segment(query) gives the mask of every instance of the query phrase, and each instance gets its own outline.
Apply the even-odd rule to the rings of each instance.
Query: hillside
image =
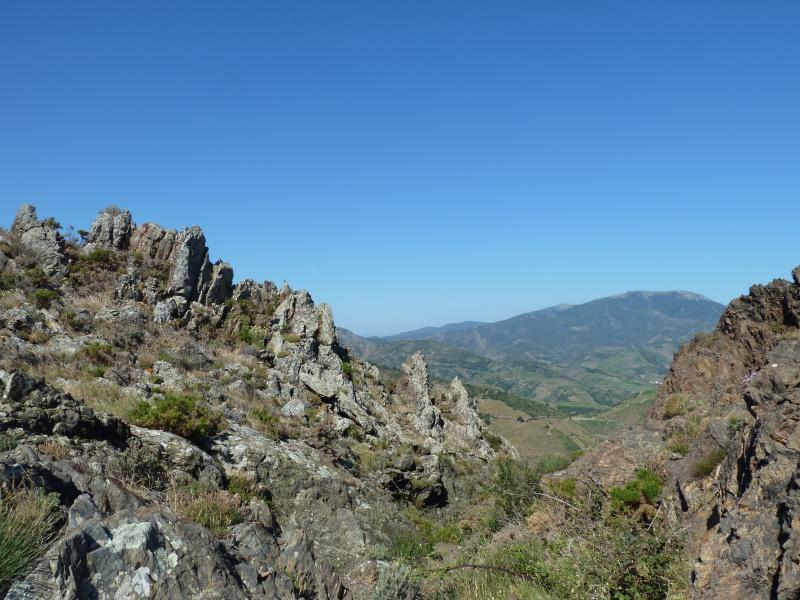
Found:
[[[64,234],[54,219],[39,219],[33,206],[22,206],[10,230],[0,230],[0,517],[0,594],[11,599],[154,598],[372,598],[375,587],[412,583],[398,561],[408,550],[401,540],[441,535],[482,492],[478,482],[490,480],[495,459],[516,456],[515,450],[480,421],[475,401],[457,378],[442,386],[431,382],[423,355],[410,355],[389,390],[375,367],[352,356],[339,344],[330,306],[315,305],[308,292],[247,280],[233,284],[233,268],[223,261],[211,262],[204,234],[197,225],[176,232],[153,223],[135,224],[130,213],[113,206],[102,211],[82,239]]]
[[[536,403],[548,405],[571,414],[590,414],[602,411],[637,393],[655,389],[681,343],[699,331],[711,330],[722,312],[723,306],[698,295],[686,292],[632,292],[574,306],[564,305],[524,314],[501,322],[474,326],[462,324],[416,330],[424,338],[406,339],[415,332],[380,338],[364,338],[340,329],[341,342],[358,356],[379,365],[397,368],[412,352],[421,351],[427,356],[432,376],[444,380],[457,376],[471,384],[503,390]]]

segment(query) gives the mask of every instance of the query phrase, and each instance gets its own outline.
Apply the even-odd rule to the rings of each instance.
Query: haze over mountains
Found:
[[[413,352],[422,351],[428,359],[431,372],[435,377],[445,379],[457,375],[474,385],[503,390],[531,401],[545,403],[570,413],[589,413],[604,409],[654,385],[663,375],[680,344],[698,332],[713,329],[723,309],[722,305],[698,294],[680,291],[657,292],[637,291],[599,299],[578,305],[560,305],[522,314],[496,323],[466,322],[423,328],[386,337],[364,338],[340,328],[341,339],[359,356],[381,366],[396,368]],[[516,407],[530,413],[540,410],[531,404],[528,411],[515,402]]]

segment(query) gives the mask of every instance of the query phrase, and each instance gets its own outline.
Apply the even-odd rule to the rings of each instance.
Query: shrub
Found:
[[[142,445],[131,445],[123,451],[115,454],[111,462],[111,470],[119,478],[134,485],[152,490],[163,490],[168,482],[167,466],[160,452]]]
[[[686,413],[688,409],[688,398],[683,394],[673,394],[668,396],[663,405],[663,417],[665,421],[676,416],[682,415]]]
[[[298,343],[301,339],[299,335],[292,333],[283,333],[282,336],[284,340],[285,341],[292,344]]]
[[[59,294],[55,291],[45,288],[38,288],[33,291],[30,298],[35,307],[41,309],[49,309],[55,301],[59,298]]]
[[[494,479],[488,488],[494,497],[496,506],[506,518],[520,518],[524,516],[539,489],[540,473],[526,463],[514,459],[503,457],[496,462]]]
[[[699,459],[694,466],[693,472],[695,476],[702,477],[710,475],[713,471],[724,459],[727,453],[725,449],[719,448]]]
[[[493,432],[486,430],[483,435],[484,438],[490,446],[495,452],[499,451],[503,445],[501,437]]]
[[[226,491],[207,487],[198,481],[187,485],[174,486],[167,492],[167,500],[172,509],[181,517],[197,523],[206,528],[220,538],[227,533],[227,528],[244,520],[241,513],[241,500],[236,496]]]
[[[430,555],[433,551],[433,544],[429,541],[414,531],[406,531],[398,535],[394,540],[390,551],[392,556],[398,559],[410,561],[418,561]]]
[[[110,345],[96,341],[90,343],[83,347],[80,353],[88,359],[94,366],[107,366],[113,363],[113,351]]]
[[[685,435],[678,434],[669,438],[667,445],[670,451],[685,457],[689,452],[690,448]]]
[[[89,264],[108,268],[116,266],[116,258],[114,253],[110,249],[104,248],[95,248],[81,258]]]
[[[411,568],[406,565],[401,564],[397,565],[390,565],[382,570],[378,579],[374,592],[373,600],[410,600],[418,597],[419,593],[418,587],[413,579]]]
[[[611,503],[612,509],[616,511],[639,506],[642,502],[655,503],[662,490],[662,481],[658,475],[647,469],[639,469],[636,473],[636,478],[621,487],[615,487],[610,491]]]
[[[549,484],[552,490],[558,493],[559,495],[567,497],[574,497],[576,492],[576,478],[567,478],[565,479],[560,479],[552,480]]]
[[[343,362],[342,365],[342,369],[344,374],[346,378],[350,379],[352,376],[352,364],[349,362]]]
[[[298,433],[283,422],[269,410],[265,408],[256,408],[250,412],[250,416],[255,422],[257,428],[264,433],[271,439],[276,440],[283,440],[298,437]]]
[[[210,409],[192,396],[167,393],[164,398],[158,399],[154,402],[140,401],[130,414],[130,418],[138,425],[171,432],[193,441],[199,441],[218,432],[222,429],[223,420],[220,414]]]
[[[744,420],[742,417],[734,415],[728,419],[728,432],[732,435],[739,431],[743,428],[744,424]]]
[[[25,576],[43,553],[56,532],[56,526],[60,519],[57,494],[45,495],[41,490],[35,489],[18,488],[0,497],[0,596],[4,596],[13,582]]]

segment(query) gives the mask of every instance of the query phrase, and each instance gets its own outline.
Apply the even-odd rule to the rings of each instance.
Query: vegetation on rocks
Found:
[[[131,420],[140,426],[167,431],[181,436],[193,441],[199,441],[220,431],[224,425],[221,415],[208,407],[195,397],[167,392],[165,396],[154,401],[140,401],[130,413]]]
[[[19,487],[8,491],[0,492],[0,596],[4,596],[13,582],[27,574],[34,564],[41,556],[57,531],[57,526],[62,516],[58,508],[58,497],[53,494],[46,494],[37,488],[29,487]]]

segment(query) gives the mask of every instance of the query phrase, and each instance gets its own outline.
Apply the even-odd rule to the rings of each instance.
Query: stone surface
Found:
[[[86,240],[84,251],[88,253],[96,248],[106,248],[120,250],[127,250],[130,244],[133,228],[131,213],[127,210],[105,209],[99,213],[92,225]]]
[[[46,274],[50,276],[64,275],[66,271],[66,259],[64,253],[64,240],[58,230],[43,221],[38,220],[36,210],[32,205],[23,205],[19,210],[11,229],[12,234],[17,236],[22,247],[36,259],[37,263]]]

